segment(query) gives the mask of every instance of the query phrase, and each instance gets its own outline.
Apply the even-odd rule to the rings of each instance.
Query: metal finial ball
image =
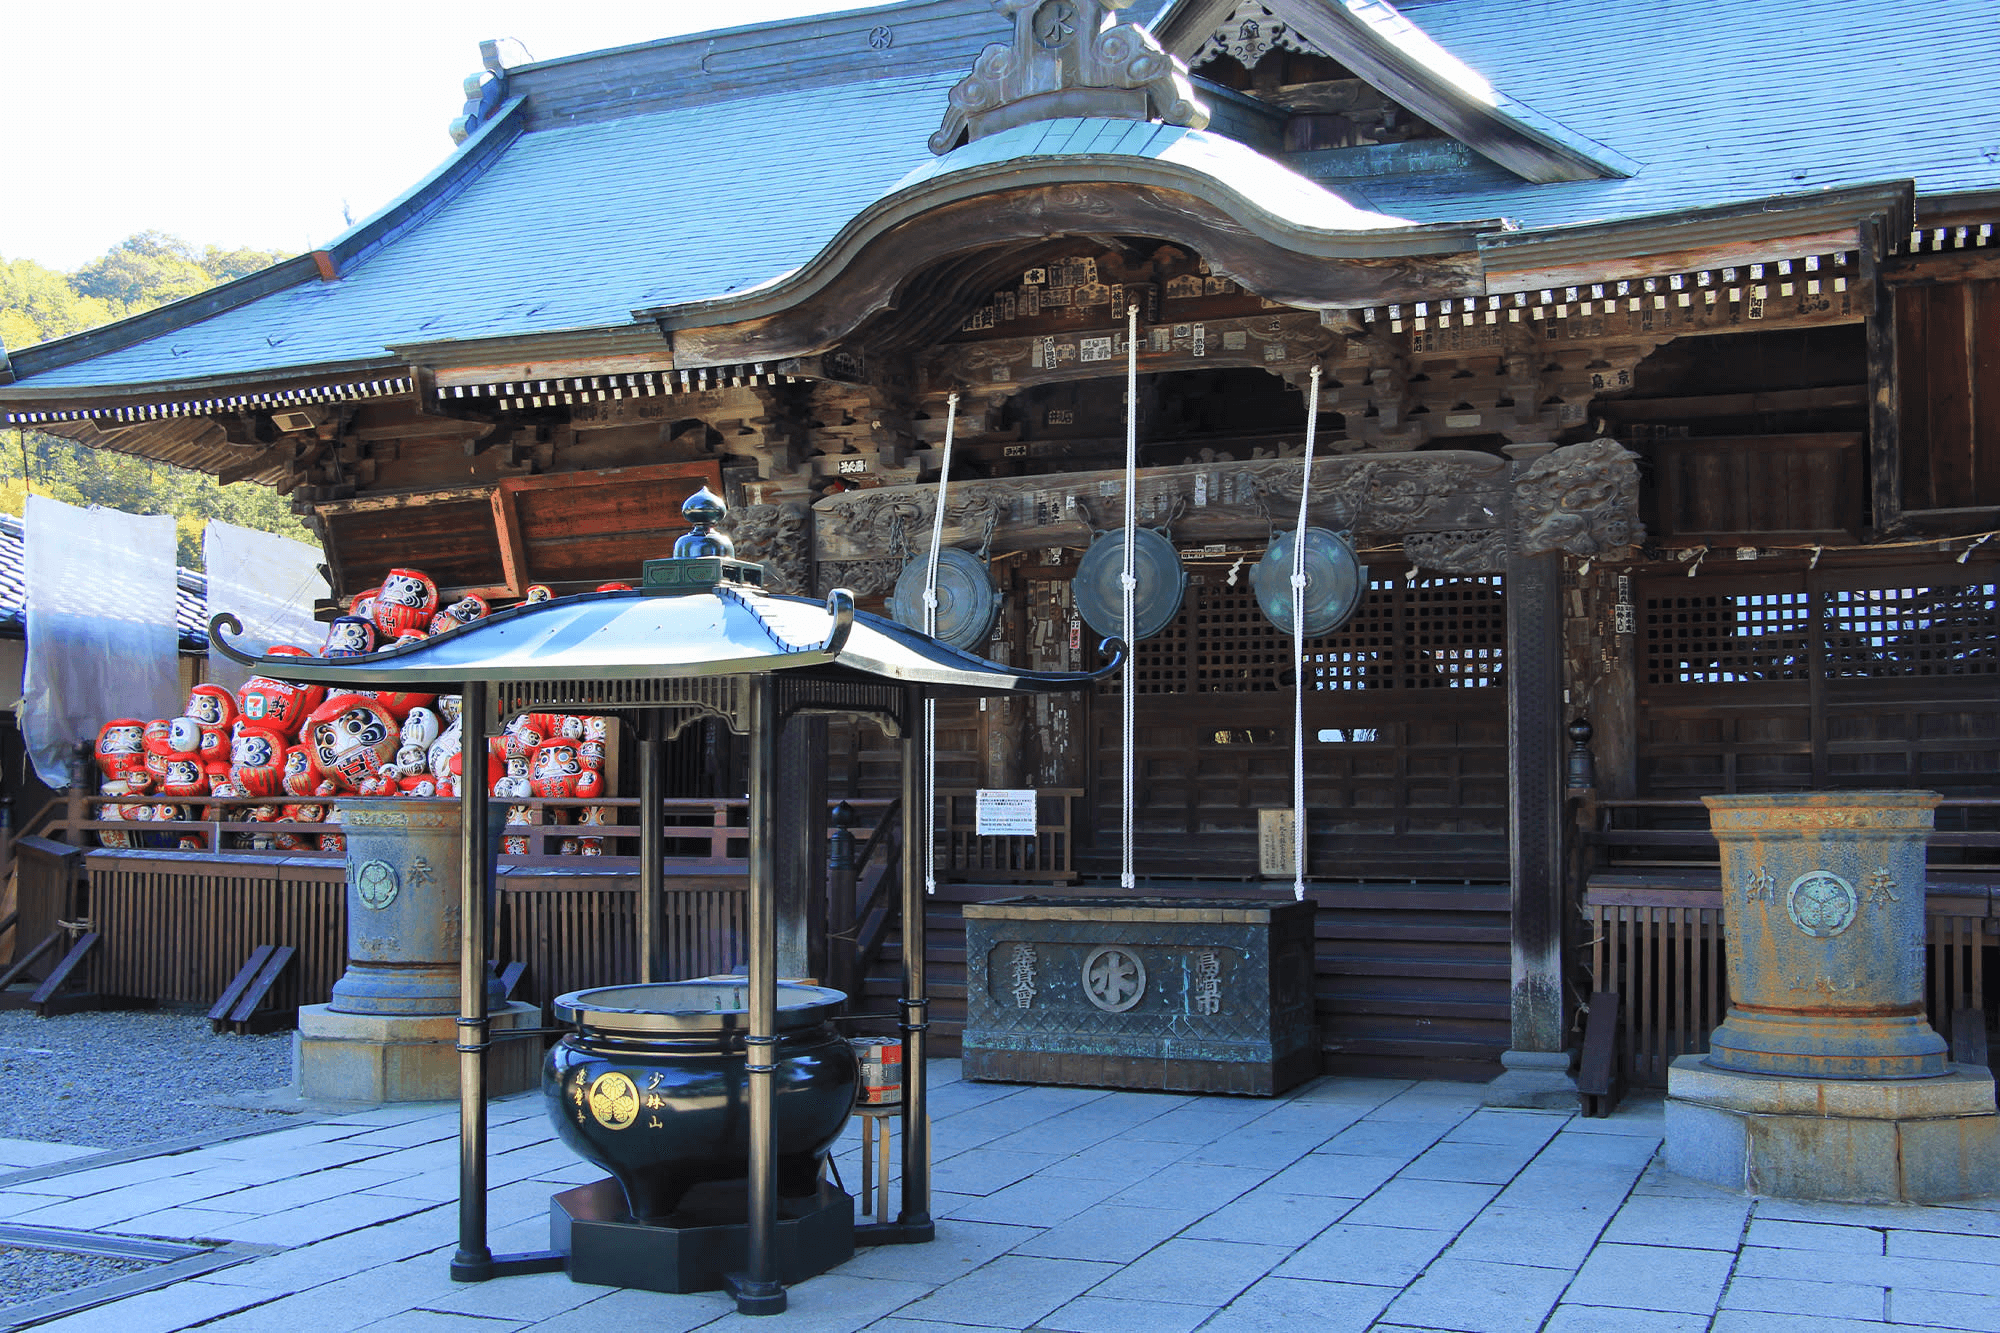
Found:
[[[704,486],[682,504],[682,513],[694,529],[677,540],[673,552],[676,558],[721,556],[731,558],[734,554],[733,542],[727,535],[711,531],[712,526],[726,517],[727,509],[723,499]]]

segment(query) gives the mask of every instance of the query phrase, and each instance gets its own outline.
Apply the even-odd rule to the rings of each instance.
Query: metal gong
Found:
[[[939,552],[936,589],[936,640],[967,651],[989,639],[999,611],[999,597],[986,566],[978,557],[962,549],[946,547]],[[887,603],[893,619],[922,633],[924,626],[924,595],[929,557],[920,555],[908,560]]]
[[[1367,585],[1367,568],[1359,563],[1352,545],[1341,535],[1314,525],[1306,529],[1305,564],[1306,583],[1303,600],[1303,631],[1308,636],[1320,636],[1336,630],[1352,616]],[[1251,570],[1250,580],[1262,611],[1275,626],[1289,633],[1293,626],[1293,591],[1290,583],[1295,533],[1285,532],[1275,538],[1266,553]]]
[[[1138,527],[1134,544],[1134,591],[1132,643],[1157,635],[1177,615],[1186,587],[1186,573],[1170,540],[1156,529]],[[1125,638],[1121,581],[1124,565],[1124,535],[1122,531],[1100,533],[1080,561],[1072,586],[1074,602],[1084,621],[1100,636]]]

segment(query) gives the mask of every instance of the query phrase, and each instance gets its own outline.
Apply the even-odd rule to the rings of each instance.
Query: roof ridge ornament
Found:
[[[1227,55],[1247,69],[1255,66],[1272,48],[1325,57],[1327,53],[1296,33],[1261,0],[1239,0],[1237,7],[1203,44],[1188,61],[1189,68],[1196,68],[1219,56]]]
[[[1198,129],[1208,125],[1209,109],[1195,97],[1185,64],[1162,49],[1155,37],[1137,24],[1115,22],[1115,13],[1133,0],[992,0],[995,8],[1014,22],[1014,42],[987,45],[969,74],[952,88],[948,113],[928,143],[935,154],[947,154],[962,143],[1032,121],[1084,117],[1142,121],[1154,119]]]

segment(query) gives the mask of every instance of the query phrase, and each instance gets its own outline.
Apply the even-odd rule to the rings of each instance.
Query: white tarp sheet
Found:
[[[21,726],[37,774],[53,788],[67,786],[70,755],[78,742],[93,742],[102,723],[116,717],[154,718],[175,716],[180,710],[176,623],[176,522],[172,516],[139,516],[97,507],[82,509],[32,494],[26,500],[24,566],[28,649]]]
[[[260,653],[277,644],[290,644],[316,651],[326,629],[312,618],[315,600],[331,595],[320,569],[324,557],[319,549],[282,536],[211,520],[205,527],[204,540],[208,614],[233,613],[244,625],[242,636],[231,636],[231,642]],[[208,680],[239,690],[252,673],[221,655],[211,644],[208,662]]]

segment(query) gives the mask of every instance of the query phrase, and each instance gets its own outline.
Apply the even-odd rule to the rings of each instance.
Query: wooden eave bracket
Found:
[[[1365,15],[1343,5],[1312,0],[1260,0],[1263,6],[1305,41],[1405,107],[1504,168],[1531,183],[1623,178],[1635,174],[1644,165],[1507,97],[1383,0],[1367,6]],[[1187,61],[1216,30],[1226,25],[1241,6],[1238,0],[1182,0],[1156,22],[1154,31],[1168,52]]]

